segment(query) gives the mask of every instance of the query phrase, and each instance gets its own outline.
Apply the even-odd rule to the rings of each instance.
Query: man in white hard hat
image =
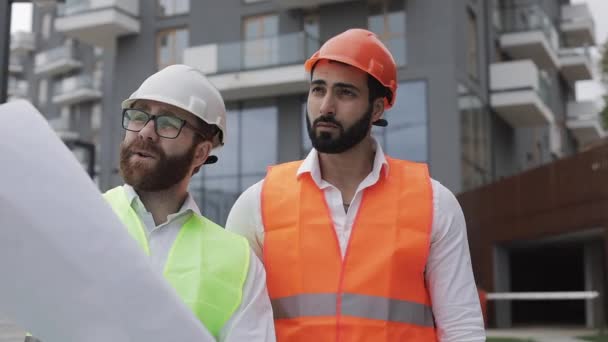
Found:
[[[183,65],[172,65],[149,77],[122,105],[123,111],[122,124],[126,132],[120,151],[120,170],[126,184],[109,191],[104,195],[137,241],[151,258],[152,262],[173,286],[203,324],[220,341],[270,341],[275,339],[271,308],[265,283],[265,273],[260,261],[250,250],[246,240],[225,230],[202,216],[199,209],[187,190],[191,178],[203,164],[216,163],[217,157],[210,155],[211,150],[223,144],[226,137],[226,111],[221,95],[199,70]]]
[[[187,190],[191,178],[203,164],[216,163],[217,157],[210,155],[211,150],[223,144],[226,137],[225,105],[220,94],[199,70],[183,65],[172,65],[150,76],[122,105],[122,125],[126,133],[120,148],[120,170],[126,184],[110,190],[103,194],[131,235],[150,258],[153,266],[160,271],[208,331],[219,341],[275,341],[272,311],[266,288],[264,269],[260,261],[251,251],[245,239],[224,229],[202,216],[195,202]]]

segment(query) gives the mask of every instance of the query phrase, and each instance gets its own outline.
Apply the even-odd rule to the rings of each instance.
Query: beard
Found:
[[[316,150],[322,153],[335,154],[344,152],[359,144],[368,134],[371,128],[372,113],[373,109],[370,104],[363,117],[356,121],[352,126],[347,129],[331,115],[324,115],[319,117],[311,124],[309,117],[306,114],[307,131],[313,146]],[[334,139],[331,132],[324,132],[316,133],[314,127],[320,122],[330,123],[337,126],[339,130],[338,134]]]
[[[150,192],[166,190],[177,184],[190,175],[190,171],[195,152],[196,145],[194,144],[182,155],[167,157],[166,153],[158,146],[149,141],[137,139],[127,145],[123,140],[120,149],[120,172],[125,182],[130,185],[136,190]],[[143,151],[150,155],[154,156],[154,160],[142,161],[131,161],[131,156],[136,155],[135,150]]]

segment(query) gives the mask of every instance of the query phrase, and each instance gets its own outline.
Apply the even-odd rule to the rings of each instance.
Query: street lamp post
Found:
[[[0,103],[5,103],[7,100],[8,75],[10,48],[10,34],[11,16],[12,0],[0,0]]]

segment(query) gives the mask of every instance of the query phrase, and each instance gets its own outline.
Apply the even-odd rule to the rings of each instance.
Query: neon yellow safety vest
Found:
[[[175,289],[181,298],[216,339],[222,328],[239,306],[242,300],[242,293],[249,267],[249,243],[242,237],[227,231],[204,217],[194,214],[183,225],[172,246],[164,270],[164,276]],[[120,186],[106,192],[104,196],[128,230],[130,234],[139,244],[148,256],[150,252],[147,239],[142,222],[131,206],[124,188]]]

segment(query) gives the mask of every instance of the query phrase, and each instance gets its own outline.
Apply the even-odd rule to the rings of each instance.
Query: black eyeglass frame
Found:
[[[141,109],[133,108],[124,108],[122,111],[122,125],[123,129],[133,132],[139,132],[144,129],[147,124],[151,121],[154,121],[155,125],[155,133],[160,137],[167,139],[175,139],[179,137],[184,126],[187,126],[192,129],[194,133],[200,136],[206,140],[210,138],[201,132],[193,125],[189,123],[189,122],[174,115],[160,114],[162,115],[153,115]],[[174,137],[168,137],[163,135],[158,132],[158,121],[157,121],[159,117],[170,117],[181,121],[181,124],[177,133]],[[125,126],[126,117],[128,111],[136,111],[144,114],[148,117],[146,121],[139,130],[130,129]],[[215,134],[211,134],[211,138],[212,136]]]

